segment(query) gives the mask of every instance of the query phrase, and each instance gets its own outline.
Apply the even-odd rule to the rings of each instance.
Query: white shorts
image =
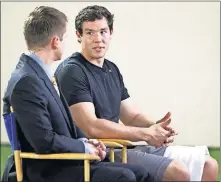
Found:
[[[175,159],[180,162],[184,165],[189,169],[190,176],[190,180],[193,181],[201,181],[204,167],[205,161],[208,154],[209,156],[209,152],[207,147],[205,146],[197,146],[193,147],[187,146],[168,146],[165,151],[163,156],[165,157],[169,157],[170,158]]]

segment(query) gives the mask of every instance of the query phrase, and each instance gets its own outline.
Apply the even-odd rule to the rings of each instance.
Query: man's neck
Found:
[[[80,53],[84,56],[86,60],[97,66],[102,68],[103,67],[104,59],[105,58],[94,59],[89,56],[82,51]]]
[[[41,50],[39,51],[34,52],[33,50],[33,52],[34,54],[39,57],[40,60],[45,64],[50,65],[54,62],[52,53],[50,51]]]

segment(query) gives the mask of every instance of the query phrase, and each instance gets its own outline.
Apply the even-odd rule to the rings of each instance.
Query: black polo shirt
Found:
[[[95,113],[97,117],[113,121],[118,122],[120,118],[120,105],[122,100],[127,99],[129,95],[126,88],[125,88],[122,76],[117,66],[113,63],[105,59],[104,63],[102,68],[95,65],[86,60],[81,53],[77,52],[62,62],[58,67],[55,74],[60,88],[70,106],[82,102],[93,102],[95,109]]]

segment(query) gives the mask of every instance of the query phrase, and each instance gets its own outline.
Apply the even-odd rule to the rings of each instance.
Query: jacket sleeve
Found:
[[[13,108],[16,120],[19,124],[22,131],[27,140],[34,149],[36,153],[42,154],[51,153],[70,153],[68,152],[77,153],[85,153],[85,147],[82,141],[61,135],[53,131],[51,122],[53,122],[50,117],[50,114],[47,108],[48,100],[42,88],[42,82],[35,77],[27,76],[20,79],[14,88],[11,97],[11,104]]]

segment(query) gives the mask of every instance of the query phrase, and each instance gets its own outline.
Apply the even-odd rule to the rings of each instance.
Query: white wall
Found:
[[[179,132],[174,144],[220,146],[220,84],[220,7],[219,2],[127,2],[107,2],[103,3],[69,2],[64,3],[58,2],[49,3],[43,2],[3,2],[1,7],[2,11],[1,20],[2,24],[1,36],[2,40],[1,45],[1,90],[2,96],[8,79],[17,62],[20,55],[26,49],[22,33],[23,23],[29,12],[39,5],[49,5],[57,8],[66,13],[69,18],[70,25],[69,30],[69,38],[64,58],[80,48],[76,40],[74,26],[74,20],[77,12],[87,5],[98,4],[106,6],[111,12],[115,14],[114,33],[110,48],[107,57],[118,65],[124,76],[125,83],[133,99],[142,111],[146,112],[151,117],[155,119],[161,118],[168,111],[172,111],[172,122],[174,126]],[[8,141],[4,126],[1,130],[2,141]]]

